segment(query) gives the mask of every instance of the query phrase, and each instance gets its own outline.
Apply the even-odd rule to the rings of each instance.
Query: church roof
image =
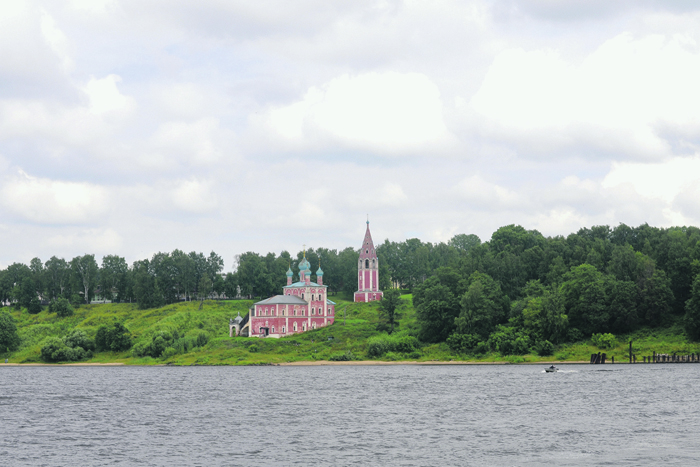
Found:
[[[363,242],[360,252],[360,259],[376,259],[377,257],[374,247],[369,227],[369,221],[367,221],[367,226],[366,231]]]
[[[327,304],[336,305],[336,303],[328,299],[327,300]]]
[[[307,286],[306,282],[302,281],[298,281],[290,285],[284,286],[284,288],[295,287],[303,287]],[[328,286],[320,285],[314,282],[310,282],[308,286],[315,287],[326,287]]]
[[[277,295],[261,301],[255,303],[255,305],[269,305],[284,304],[301,305],[305,305],[308,303],[306,301],[297,296],[291,295]]]

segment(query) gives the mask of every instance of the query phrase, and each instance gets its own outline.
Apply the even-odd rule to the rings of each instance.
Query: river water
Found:
[[[0,363],[0,466],[88,466],[109,465],[180,466],[253,465],[458,465],[485,466],[700,465],[700,401],[700,365],[685,364],[625,365],[562,365],[563,372],[546,374],[541,366],[524,365],[452,366],[176,367],[4,367]]]

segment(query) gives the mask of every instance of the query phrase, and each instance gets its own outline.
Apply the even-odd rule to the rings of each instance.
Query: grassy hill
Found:
[[[700,352],[700,345],[688,342],[680,326],[676,325],[663,329],[642,329],[630,335],[618,337],[616,345],[610,349],[597,349],[589,340],[557,347],[552,357],[540,357],[533,353],[521,356],[502,356],[497,353],[474,356],[455,355],[445,343],[423,345],[412,338],[417,332],[417,323],[410,295],[403,295],[404,306],[399,328],[391,337],[377,329],[378,321],[377,303],[352,303],[349,297],[332,297],[336,303],[336,323],[331,326],[280,339],[232,338],[228,337],[228,320],[240,313],[244,317],[253,301],[206,301],[200,311],[198,302],[185,302],[147,310],[139,310],[133,304],[97,304],[79,307],[73,316],[62,318],[45,310],[35,315],[28,314],[26,310],[10,311],[17,323],[22,343],[20,349],[8,355],[11,362],[20,363],[41,362],[42,341],[48,337],[63,337],[75,329],[80,329],[93,338],[99,326],[118,321],[131,330],[135,349],[142,349],[160,336],[165,336],[167,350],[159,357],[135,355],[135,351],[97,353],[85,362],[120,362],[139,365],[162,364],[190,365],[195,364],[211,365],[215,364],[240,365],[325,360],[386,360],[434,361],[465,360],[482,362],[497,361],[516,363],[558,360],[587,361],[592,353],[603,351],[620,363],[627,360],[629,338],[634,341],[633,348],[639,359],[644,355],[651,355],[652,351],[683,354]],[[382,343],[402,341],[416,343],[413,348],[401,347],[385,349],[378,357],[376,350]],[[207,339],[197,342],[197,338],[203,334]]]

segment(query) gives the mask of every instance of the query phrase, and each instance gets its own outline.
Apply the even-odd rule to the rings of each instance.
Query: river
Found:
[[[104,465],[183,466],[355,465],[568,466],[613,465],[700,465],[700,407],[697,390],[700,386],[700,365],[685,364],[623,365],[561,365],[562,372],[545,374],[541,365],[329,366],[301,367],[4,367],[0,363],[0,466],[100,466]]]

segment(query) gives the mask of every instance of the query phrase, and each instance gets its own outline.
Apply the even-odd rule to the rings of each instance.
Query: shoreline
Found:
[[[515,363],[499,361],[493,361],[489,362],[485,361],[478,362],[470,361],[387,361],[359,360],[357,361],[308,361],[269,363],[262,365],[254,363],[245,365],[223,364],[205,365],[201,364],[193,365],[169,365],[165,364],[147,365],[140,365],[136,364],[127,366],[141,366],[145,367],[162,366],[379,366],[402,365],[513,365],[541,365],[564,364],[590,364],[590,362],[584,361],[559,361],[525,362]],[[19,367],[49,367],[72,366],[95,367],[103,367],[126,366],[124,362],[99,363],[95,362],[73,363],[11,363],[0,363],[0,367],[6,366]]]

